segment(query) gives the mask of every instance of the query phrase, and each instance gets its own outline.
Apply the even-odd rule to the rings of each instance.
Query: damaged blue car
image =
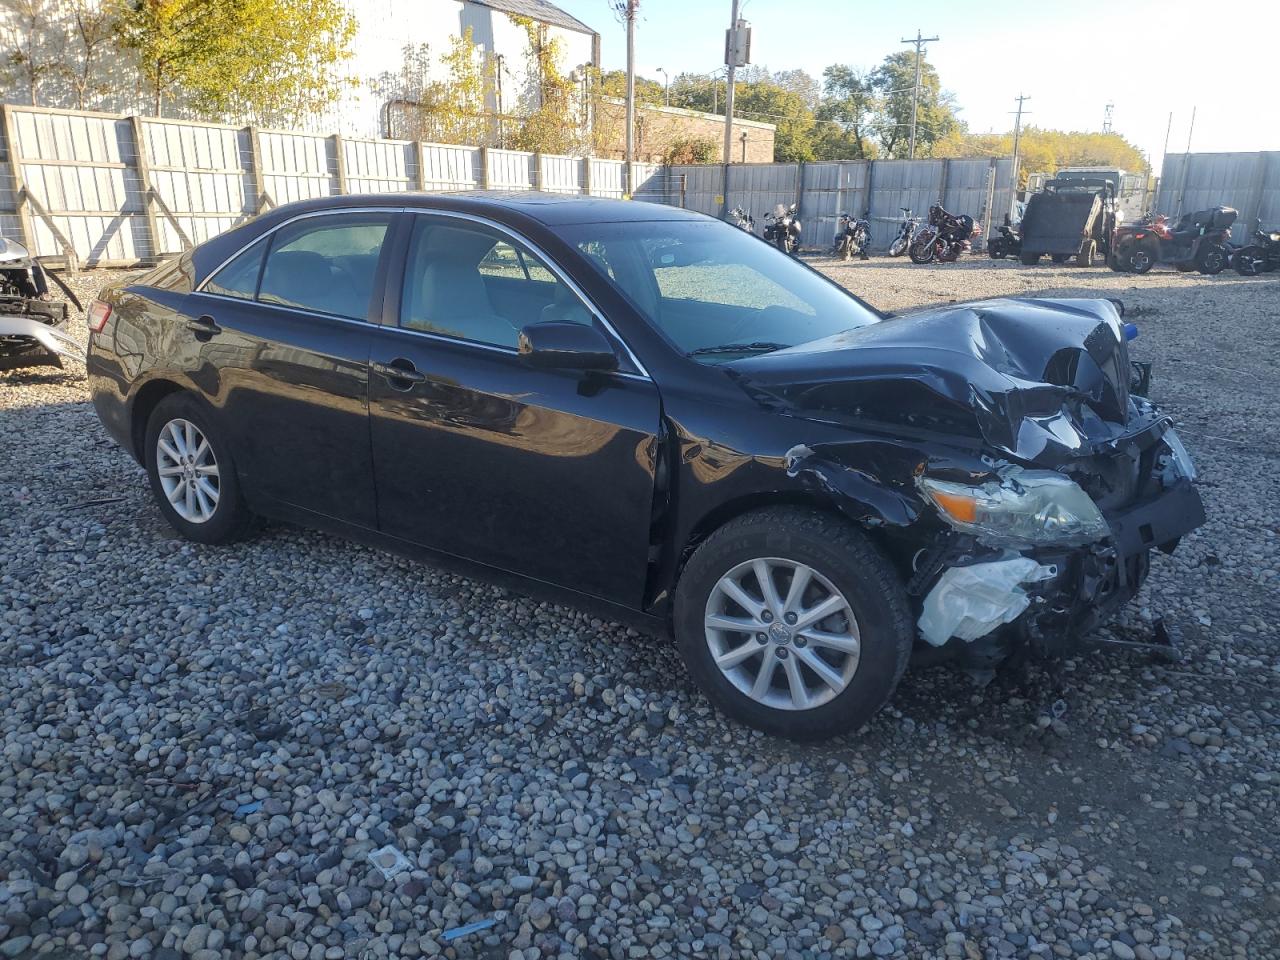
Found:
[[[289,519],[493,577],[674,637],[696,683],[724,713],[775,735],[813,740],[857,729],[887,703],[914,653],[936,650],[987,669],[1013,656],[1070,654],[1142,587],[1154,551],[1170,551],[1205,519],[1191,463],[1168,418],[1146,396],[1149,370],[1131,363],[1121,309],[1109,300],[993,300],[891,318],[803,264],[723,222],[659,205],[545,195],[476,194],[335,197],[283,206],[214,239],[91,305],[88,369],[94,404],[109,432],[146,468],[159,510],[184,537],[215,544],[253,533],[256,516]]]

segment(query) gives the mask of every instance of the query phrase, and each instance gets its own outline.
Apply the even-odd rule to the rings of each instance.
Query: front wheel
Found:
[[[1083,242],[1076,258],[1076,265],[1083,267],[1092,267],[1097,248],[1096,241],[1090,239]]]
[[[936,255],[937,237],[932,231],[921,231],[911,244],[909,250],[909,255],[912,262],[921,265],[927,264],[933,261]]]
[[[899,235],[893,242],[887,251],[890,257],[898,257],[907,252],[911,240],[905,235]]]
[[[990,241],[988,245],[988,253],[990,258],[998,260],[1006,258],[1008,254],[1007,243],[1003,238],[997,238]]]
[[[1197,268],[1202,275],[1218,275],[1228,264],[1230,255],[1227,249],[1220,244],[1213,243],[1203,247],[1197,255]]]
[[[1023,265],[1030,266],[1038,265],[1041,257],[1041,254],[1027,253],[1023,252],[1020,256],[1020,260]]]
[[[1134,245],[1128,252],[1126,260],[1128,268],[1131,272],[1138,274],[1145,274],[1153,268],[1157,259],[1157,252],[1150,245],[1142,243]]]
[[[717,708],[732,718],[773,735],[806,740],[822,739],[859,729],[888,701],[907,666],[914,635],[904,588],[892,565],[861,531],[839,517],[808,508],[779,507],[750,512],[718,529],[694,552],[681,577],[676,596],[675,623],[677,642],[693,679]]]
[[[1243,276],[1256,276],[1260,274],[1265,266],[1267,258],[1266,252],[1260,245],[1248,245],[1235,252],[1232,258],[1232,264],[1237,273]]]
[[[241,538],[251,529],[254,517],[242,501],[234,462],[228,445],[206,409],[195,397],[184,393],[175,393],[163,399],[151,414],[146,431],[146,468],[152,491],[161,512],[172,526],[187,539],[208,544],[227,543]]]

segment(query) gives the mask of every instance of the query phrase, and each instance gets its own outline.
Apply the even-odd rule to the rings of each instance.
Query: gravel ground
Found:
[[[1031,267],[976,261],[926,268],[883,259],[845,265],[813,261],[882,308],[1004,294],[1120,295],[1143,330],[1134,354],[1156,362],[1155,397],[1172,408],[1201,470],[1209,520],[1172,558],[1157,559],[1147,591],[1111,633],[1134,638],[1159,614],[1184,635],[1186,660],[1174,666],[1133,654],[1100,653],[980,689],[949,668],[911,670],[892,705],[861,735],[803,748],[723,722],[692,689],[674,651],[613,624],[323,535],[278,525],[235,548],[205,548],[175,539],[150,501],[141,470],[106,438],[87,400],[82,367],[0,374],[0,956],[135,957],[669,957],[1272,957],[1280,955],[1280,660],[1276,650],[1280,605],[1280,396],[1276,371],[1280,280]],[[403,872],[386,880],[366,855],[388,844],[404,852]],[[445,930],[487,919],[494,926],[446,940]],[[84,274],[81,291],[118,276]]]

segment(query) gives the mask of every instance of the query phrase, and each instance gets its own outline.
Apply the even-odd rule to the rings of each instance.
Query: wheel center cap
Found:
[[[785,625],[776,622],[769,627],[769,635],[773,642],[780,644],[786,644],[790,642],[791,636],[791,632]]]

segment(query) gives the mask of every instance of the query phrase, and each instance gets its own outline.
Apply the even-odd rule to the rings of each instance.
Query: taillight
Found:
[[[87,321],[89,330],[94,333],[101,333],[111,315],[111,305],[99,300],[94,300],[90,305],[87,312]]]
[[[1138,240],[1145,238],[1146,234],[1144,233],[1135,233],[1134,235],[1135,239],[1140,239]]]

